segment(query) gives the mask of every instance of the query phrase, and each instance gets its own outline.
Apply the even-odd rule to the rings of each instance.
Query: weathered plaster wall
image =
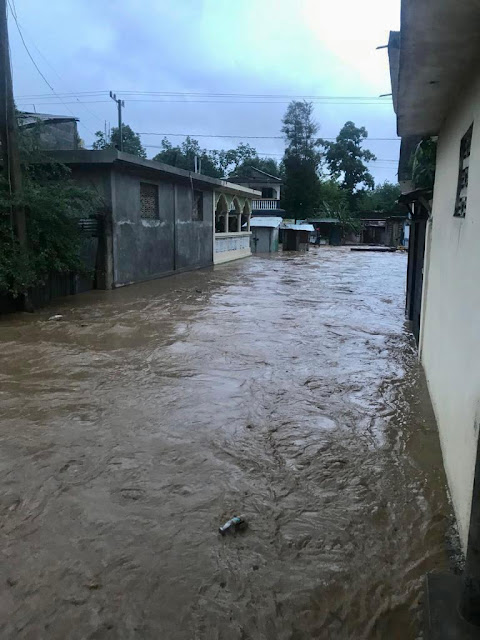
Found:
[[[203,191],[203,220],[192,220],[193,195],[191,187],[186,185],[176,185],[176,217],[177,223],[176,236],[177,258],[176,269],[208,265],[213,263],[213,245],[212,241],[213,227],[213,192]]]
[[[112,187],[113,181],[111,165],[98,166],[88,165],[72,165],[71,170],[73,179],[78,183],[96,192],[100,198],[100,213],[102,218],[100,225],[101,233],[96,244],[96,255],[93,255],[93,242],[90,242],[90,254],[87,258],[88,266],[95,266],[96,272],[96,286],[100,289],[110,289],[113,285],[113,252],[112,205],[114,195]]]
[[[442,127],[439,138],[432,218],[427,229],[422,328],[420,339],[421,358],[426,372],[430,392],[438,423],[445,467],[464,549],[467,540],[472,492],[474,467],[480,417],[480,184],[480,76],[468,92],[462,96]],[[474,125],[470,164],[467,209],[465,218],[454,217],[459,163],[460,141],[473,121]]]
[[[203,214],[203,221],[192,221],[192,204],[193,196],[191,186],[157,179],[141,177],[137,174],[114,169],[115,193],[114,220],[114,282],[116,286],[155,278],[174,271],[211,265],[213,261],[213,192],[204,191]],[[140,182],[148,182],[157,185],[159,190],[159,220],[142,219],[140,208]]]
[[[251,256],[250,241],[251,232],[239,233],[234,233],[227,233],[215,234],[215,249],[214,260],[215,264],[219,264]]]
[[[160,276],[175,269],[174,242],[174,187],[173,183],[143,178],[136,174],[124,172],[114,169],[115,206],[113,212],[113,242],[114,282],[115,286],[146,280]],[[140,185],[141,181],[157,184],[159,191],[159,220],[141,219]]]
[[[31,136],[35,138],[39,136],[41,148],[45,150],[74,150],[78,148],[77,122],[73,121],[58,122],[54,121],[40,122],[38,127],[22,127],[22,132],[25,137]]]

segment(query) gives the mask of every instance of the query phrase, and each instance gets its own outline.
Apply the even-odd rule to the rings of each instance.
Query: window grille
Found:
[[[148,183],[140,183],[141,217],[147,219],[159,219],[159,210],[158,187],[157,185]]]
[[[460,150],[459,174],[458,178],[457,195],[454,215],[457,217],[465,217],[466,213],[469,175],[469,167],[473,127],[473,123],[461,140]]]
[[[192,216],[192,220],[197,221],[203,221],[203,192],[196,190],[193,193],[193,201]]]

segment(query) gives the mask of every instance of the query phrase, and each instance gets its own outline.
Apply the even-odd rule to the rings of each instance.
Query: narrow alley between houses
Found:
[[[0,395],[3,418],[0,452],[2,570],[0,624],[1,638],[69,640],[114,638],[272,640],[342,639],[417,639],[421,624],[420,597],[424,572],[450,567],[444,543],[451,521],[436,426],[412,339],[404,324],[405,255],[400,253],[354,253],[344,248],[320,248],[304,253],[250,259],[109,292],[95,291],[69,298],[34,315],[20,314],[0,318]],[[218,536],[218,526],[239,512],[246,515],[249,529],[236,535]],[[63,314],[63,321],[48,321],[53,313]]]

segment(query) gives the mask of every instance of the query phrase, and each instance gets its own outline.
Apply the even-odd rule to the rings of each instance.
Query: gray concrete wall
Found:
[[[72,177],[75,182],[96,192],[100,198],[99,211],[101,218],[99,225],[101,232],[98,242],[94,243],[92,238],[90,249],[86,250],[88,255],[81,256],[88,261],[88,266],[94,267],[96,272],[95,282],[98,289],[110,289],[113,285],[113,262],[112,239],[112,204],[113,200],[112,185],[112,170],[111,165],[98,166],[88,165],[74,165],[71,167]],[[94,257],[93,243],[96,245],[96,253]]]
[[[193,193],[191,187],[186,185],[176,185],[176,247],[177,251],[176,264],[176,269],[182,269],[208,265],[213,263],[213,192],[203,191],[203,221],[192,220]]]
[[[72,121],[58,122],[52,121],[40,122],[34,126],[22,127],[22,132],[24,136],[32,136],[33,140],[38,137],[41,149],[46,150],[74,150],[78,148],[77,124],[73,119]]]
[[[158,177],[156,172],[134,171],[110,164],[84,164],[72,166],[72,176],[76,182],[94,189],[102,198],[104,211],[104,236],[99,243],[100,269],[96,268],[98,288],[109,288],[156,278],[176,271],[213,265],[213,191],[203,191],[203,220],[192,220],[193,191],[190,184]],[[159,206],[159,218],[154,220],[141,218],[140,185],[142,181],[158,186]]]
[[[144,178],[138,174],[114,169],[114,239],[113,243],[114,259],[114,286],[156,278],[174,271],[207,266],[213,264],[213,192],[204,191],[203,214],[203,221],[192,220],[193,193],[190,185],[160,180],[154,177]],[[144,219],[141,217],[140,196],[140,182],[146,182],[157,185],[159,190],[159,220]]]
[[[155,278],[176,269],[174,245],[175,240],[174,223],[174,187],[173,183],[143,178],[138,175],[117,170],[116,169],[113,176],[115,197],[113,219],[113,239],[114,285],[121,285]],[[156,184],[159,190],[159,220],[154,220],[141,218],[140,193],[140,182]]]

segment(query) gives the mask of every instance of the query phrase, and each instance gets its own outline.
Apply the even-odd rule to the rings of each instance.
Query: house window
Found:
[[[263,187],[262,190],[262,198],[271,199],[275,198],[277,196],[276,195],[273,188],[267,187]]]
[[[459,174],[458,178],[457,195],[454,215],[457,217],[465,217],[467,205],[467,198],[469,175],[469,167],[473,127],[473,123],[461,140],[460,151]]]
[[[148,219],[159,219],[159,207],[158,186],[150,183],[140,183],[141,218]]]
[[[197,221],[203,221],[203,192],[196,190],[193,193],[193,201],[192,216],[192,220]]]

